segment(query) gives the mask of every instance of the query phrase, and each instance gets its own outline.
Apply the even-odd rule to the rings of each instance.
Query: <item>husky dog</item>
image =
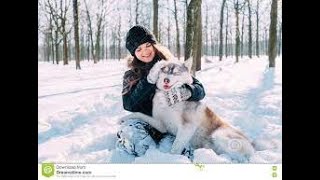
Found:
[[[190,74],[190,62],[183,63],[179,61],[161,61],[156,63],[152,69],[151,69],[147,78],[150,83],[156,84],[157,88],[153,101],[153,106],[152,117],[138,112],[130,114],[120,119],[121,122],[134,118],[140,119],[148,123],[162,133],[170,133],[176,136],[172,146],[171,153],[176,154],[180,154],[189,146],[194,149],[201,148],[211,148],[218,154],[226,154],[232,159],[242,162],[247,161],[254,151],[253,147],[246,136],[242,133],[217,116],[207,105],[200,101],[181,101],[170,106],[167,100],[165,93],[174,87],[180,86],[183,84],[192,84],[192,77]]]

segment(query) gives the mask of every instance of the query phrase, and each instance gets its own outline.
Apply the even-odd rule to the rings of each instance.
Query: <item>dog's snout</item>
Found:
[[[171,81],[167,78],[164,78],[164,83],[167,84]]]

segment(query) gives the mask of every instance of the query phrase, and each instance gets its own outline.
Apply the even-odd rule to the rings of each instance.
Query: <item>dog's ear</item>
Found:
[[[154,65],[150,70],[148,75],[147,76],[147,81],[152,84],[155,84],[157,82],[161,68],[163,68],[167,63],[168,62],[163,60],[161,61],[160,61],[155,64]]]
[[[190,58],[185,61],[184,61],[183,65],[188,69],[189,73],[191,72],[192,63],[193,61],[191,56]]]

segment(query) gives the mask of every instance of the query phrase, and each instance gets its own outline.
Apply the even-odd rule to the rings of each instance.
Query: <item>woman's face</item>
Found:
[[[152,44],[148,42],[143,44],[142,44],[135,50],[135,54],[137,58],[143,62],[148,63],[152,61],[155,56],[155,50]]]

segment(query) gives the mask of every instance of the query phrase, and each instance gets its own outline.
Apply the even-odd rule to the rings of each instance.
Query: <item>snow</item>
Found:
[[[117,120],[130,112],[123,110],[121,94],[123,74],[127,68],[125,60],[104,60],[96,64],[86,61],[81,62],[82,70],[76,70],[74,61],[69,62],[67,66],[53,64],[45,62],[38,62],[38,162],[73,163],[236,163],[225,155],[217,155],[212,149],[195,149],[193,161],[185,156],[170,154],[169,151],[172,144],[173,138],[163,139],[157,147],[151,147],[142,157],[137,157],[115,150],[116,134],[119,127]],[[197,72],[197,77],[204,86],[206,91],[206,96],[203,101],[220,117],[242,131],[254,144],[256,151],[248,163],[282,163],[282,57],[277,57],[276,62],[276,69],[268,69],[268,60],[266,56],[251,59],[244,57],[238,63],[234,63],[235,58],[231,57],[220,61],[215,57],[204,57],[201,71]]]

